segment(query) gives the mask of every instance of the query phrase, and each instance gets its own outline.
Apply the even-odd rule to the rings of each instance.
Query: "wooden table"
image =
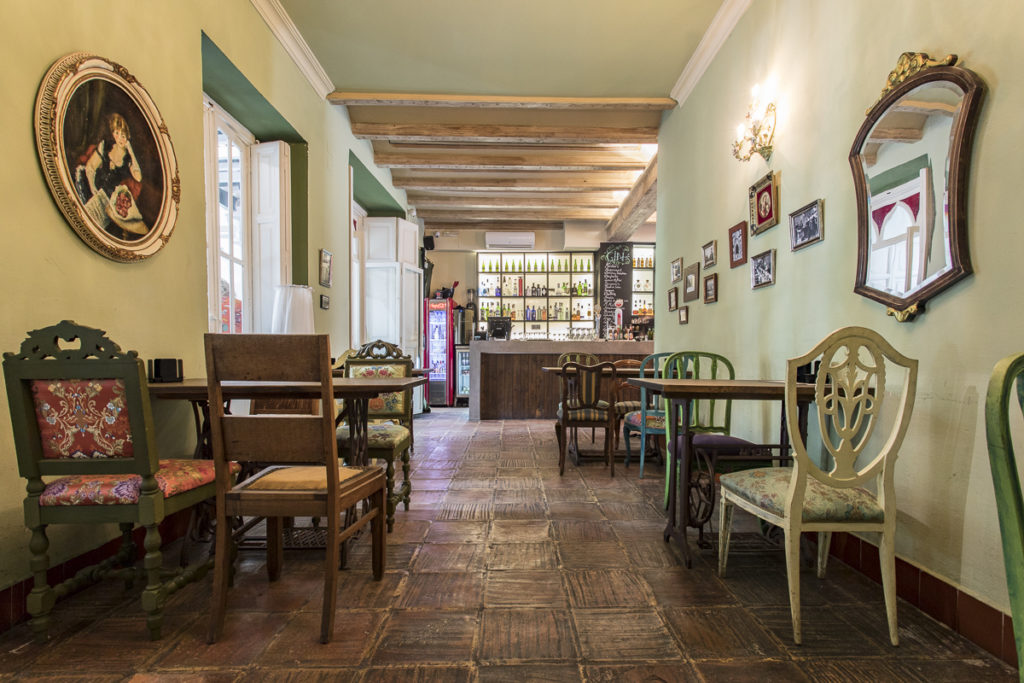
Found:
[[[761,449],[779,450],[779,455],[770,457],[771,460],[788,458],[790,448],[784,408],[785,382],[773,380],[715,380],[634,378],[629,383],[661,395],[671,403],[667,416],[668,448],[670,454],[668,523],[664,532],[664,541],[674,537],[681,547],[687,568],[692,566],[687,537],[687,527],[691,526],[690,513],[690,479],[692,434],[689,429],[691,401],[699,399],[743,400],[779,400],[783,405],[779,444],[758,444]],[[807,406],[814,398],[815,384],[797,384],[797,395],[800,408],[799,422],[802,432],[806,435]],[[687,425],[681,449],[676,449],[676,433],[678,424]],[[680,462],[685,483],[681,501],[678,489]],[[669,417],[677,412],[680,416],[679,422]]]
[[[368,401],[382,393],[400,392],[426,383],[426,376],[413,377],[378,378],[358,378],[336,377],[332,379],[335,399],[344,399],[345,407],[338,415],[337,421],[347,420],[351,432],[350,447],[350,464],[366,465],[368,461],[367,452]],[[152,398],[186,400],[191,402],[197,434],[196,457],[211,458],[209,442],[210,433],[207,378],[188,378],[178,383],[149,383],[149,393]],[[258,398],[261,394],[278,396],[285,394],[292,398],[320,398],[320,384],[315,382],[223,382],[224,397],[228,399],[241,399]]]

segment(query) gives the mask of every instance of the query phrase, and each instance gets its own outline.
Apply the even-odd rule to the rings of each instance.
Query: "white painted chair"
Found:
[[[801,532],[818,532],[817,576],[823,579],[832,531],[881,533],[879,556],[891,644],[898,645],[894,545],[896,514],[893,469],[914,406],[918,362],[902,355],[877,333],[861,327],[846,327],[831,333],[805,355],[787,361],[785,410],[787,425],[793,444],[794,467],[767,467],[721,475],[722,497],[720,513],[719,575],[725,575],[733,505],[783,528],[794,642],[801,643],[799,552]],[[821,363],[816,380],[815,400],[819,431],[827,454],[824,470],[810,459],[799,425],[797,398],[797,368],[820,357]],[[898,407],[887,435],[881,433],[884,402],[892,397]],[[886,382],[886,369],[904,369],[902,389],[894,396]],[[871,480],[877,481],[877,494],[863,487]]]

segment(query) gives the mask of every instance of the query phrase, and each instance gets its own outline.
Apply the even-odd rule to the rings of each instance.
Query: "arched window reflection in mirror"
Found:
[[[937,62],[920,53],[903,53],[880,99],[871,109],[854,142],[850,157],[857,193],[859,235],[856,292],[887,305],[890,314],[904,322],[923,310],[926,300],[971,273],[966,226],[966,199],[971,143],[984,85],[974,73],[954,65],[955,54]]]

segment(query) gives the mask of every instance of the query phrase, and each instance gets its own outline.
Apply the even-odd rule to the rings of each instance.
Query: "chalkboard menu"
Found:
[[[633,283],[633,249],[631,243],[602,243],[595,254],[595,266],[598,271],[598,283],[600,319],[599,335],[607,339],[617,327],[628,329],[631,323]]]

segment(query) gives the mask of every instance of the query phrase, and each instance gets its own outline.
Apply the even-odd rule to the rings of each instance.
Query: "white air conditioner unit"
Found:
[[[522,231],[504,231],[500,232],[485,232],[485,241],[487,249],[513,249],[518,250],[533,249],[535,244],[535,233]]]

